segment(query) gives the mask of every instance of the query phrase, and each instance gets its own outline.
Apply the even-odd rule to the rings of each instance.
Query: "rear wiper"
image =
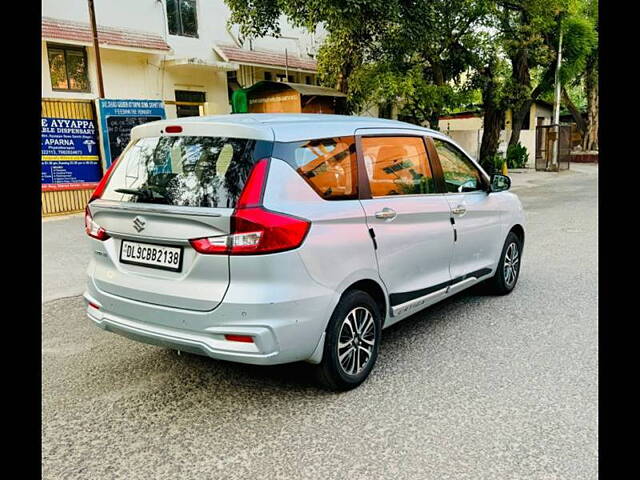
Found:
[[[149,188],[132,189],[124,188],[119,188],[114,191],[119,193],[135,195],[148,198],[155,199],[166,199],[165,196]]]

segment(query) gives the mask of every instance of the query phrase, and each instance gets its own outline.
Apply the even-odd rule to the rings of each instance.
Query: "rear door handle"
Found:
[[[466,208],[462,205],[458,205],[456,208],[452,209],[452,213],[461,215],[465,213],[466,212]]]
[[[396,217],[397,213],[392,209],[386,207],[382,209],[382,210],[375,213],[375,217],[379,219],[391,220],[392,219]]]

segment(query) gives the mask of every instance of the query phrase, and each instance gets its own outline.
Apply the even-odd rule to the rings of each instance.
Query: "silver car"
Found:
[[[356,387],[367,378],[375,363],[383,329],[480,281],[497,294],[508,294],[517,284],[525,235],[522,203],[509,191],[509,177],[488,174],[453,141],[441,133],[402,122],[373,118],[309,114],[245,114],[163,120],[134,127],[129,145],[109,169],[86,208],[85,223],[93,247],[85,296],[89,318],[100,328],[140,341],[229,361],[266,365],[305,361],[315,364],[319,381],[329,389],[344,390]]]

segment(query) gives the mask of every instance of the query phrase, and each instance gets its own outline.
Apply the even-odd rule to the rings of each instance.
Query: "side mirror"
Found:
[[[490,188],[490,192],[499,192],[508,190],[511,186],[511,181],[509,177],[504,175],[498,174],[493,174],[491,177]]]

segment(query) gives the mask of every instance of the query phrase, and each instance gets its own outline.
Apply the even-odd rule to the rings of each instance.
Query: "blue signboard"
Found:
[[[163,102],[158,100],[122,100],[100,99],[99,104],[106,165],[110,166],[113,160],[117,158],[130,140],[130,132],[133,127],[145,123],[166,118]]]
[[[93,188],[100,179],[102,174],[99,159],[95,120],[90,119],[41,117],[41,164],[42,170],[41,181],[43,190],[54,190],[76,188]]]

